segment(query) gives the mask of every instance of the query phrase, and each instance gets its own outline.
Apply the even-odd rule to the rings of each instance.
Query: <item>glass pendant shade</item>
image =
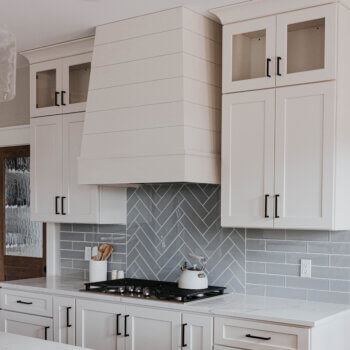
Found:
[[[16,42],[14,33],[9,32],[6,26],[0,25],[0,102],[4,102],[12,100],[15,96],[16,84],[16,60],[17,56],[16,51]]]

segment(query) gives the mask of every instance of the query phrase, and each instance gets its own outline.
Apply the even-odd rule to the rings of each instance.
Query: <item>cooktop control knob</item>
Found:
[[[151,292],[149,287],[144,287],[142,291],[143,295],[147,297],[150,296]]]
[[[135,293],[140,294],[142,293],[142,287],[138,286],[137,286],[134,291]]]

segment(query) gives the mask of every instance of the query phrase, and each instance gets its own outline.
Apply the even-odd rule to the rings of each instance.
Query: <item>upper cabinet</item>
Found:
[[[69,43],[56,45],[46,48],[33,50],[21,53],[30,61],[30,116],[35,117],[59,114],[85,111],[90,77],[92,55],[93,43],[93,38],[88,38]]]
[[[336,73],[336,47],[337,25],[337,4],[330,4],[312,8],[230,24],[224,26],[223,35],[223,92],[227,93],[298,84],[325,81],[335,79]]]

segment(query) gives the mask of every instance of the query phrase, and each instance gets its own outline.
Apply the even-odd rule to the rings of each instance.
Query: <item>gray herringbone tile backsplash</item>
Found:
[[[115,225],[97,225],[61,224],[61,270],[63,274],[73,274],[80,277],[88,278],[88,262],[84,261],[84,248],[102,243],[112,244],[115,250],[109,263],[108,270],[121,269],[130,277],[176,281],[180,272],[179,267],[191,252],[205,256],[208,261],[206,269],[211,284],[224,285],[231,291],[242,293],[342,303],[350,303],[350,232],[222,229],[220,225],[220,186],[189,184],[169,184],[165,185],[145,185],[138,188],[128,190],[128,215],[127,226]],[[310,258],[312,262],[312,279],[299,278],[300,258]]]

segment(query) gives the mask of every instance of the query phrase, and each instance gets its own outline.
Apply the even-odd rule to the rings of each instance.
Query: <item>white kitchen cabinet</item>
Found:
[[[223,74],[223,93],[229,92],[251,90],[262,88],[275,87],[275,55],[276,33],[276,19],[273,15],[272,17],[261,18],[243,22],[231,24],[224,27],[223,32],[223,65],[224,69]]]
[[[76,344],[79,346],[97,350],[125,350],[125,330],[124,326],[125,314],[125,306],[122,304],[101,302],[85,300],[76,300],[76,316],[77,320],[76,327]]]
[[[53,318],[54,330],[54,341],[65,344],[75,345],[75,332],[76,328],[75,315],[75,299],[70,297],[54,296],[53,303]]]
[[[333,228],[333,212],[334,180],[336,104],[336,82],[324,83],[282,88],[276,89],[276,127],[275,150],[275,211],[274,228],[308,228],[312,229]]]
[[[16,312],[0,310],[0,331],[5,332],[26,336],[36,338],[47,340],[53,340],[53,328],[52,319],[45,317],[20,313]]]
[[[322,83],[226,95],[223,98],[222,203],[222,225],[232,227],[283,228],[308,229],[331,229],[335,227],[333,210],[335,159],[336,89],[335,82]]]
[[[84,113],[75,113],[62,115],[34,118],[31,121],[31,217],[33,221],[56,222],[97,223],[125,223],[126,217],[126,189],[92,185],[78,185],[77,162],[80,151],[84,120]]]
[[[177,311],[164,310],[153,308],[129,306],[126,307],[126,320],[124,334],[128,334],[125,337],[126,350],[154,350],[155,348],[165,350],[176,350],[181,347],[180,342],[181,312]]]
[[[35,117],[66,113],[85,111],[89,82],[92,53],[85,53],[85,54],[44,62],[35,63],[30,66],[30,116]]]
[[[188,313],[183,313],[182,316],[182,346],[189,350],[212,350],[213,346],[213,317],[203,315],[199,315]]]
[[[31,159],[30,163],[31,203],[31,219],[34,221],[56,222],[55,221],[59,215],[60,195],[62,192],[62,131],[62,117],[59,115],[33,119],[30,126],[31,136]]]
[[[331,4],[302,10],[290,12],[277,16],[277,44],[276,48],[277,70],[276,85],[281,86],[321,81],[336,79],[337,36],[337,4]]]
[[[274,134],[275,112],[275,89],[268,89],[259,91],[225,95],[223,97],[222,157],[222,226],[237,227],[256,227],[273,228],[273,204],[274,182]]]
[[[223,29],[223,93],[227,93],[298,84],[331,80],[336,78],[337,56],[337,4],[330,4],[306,9],[302,9],[268,17],[253,19],[225,25]]]

